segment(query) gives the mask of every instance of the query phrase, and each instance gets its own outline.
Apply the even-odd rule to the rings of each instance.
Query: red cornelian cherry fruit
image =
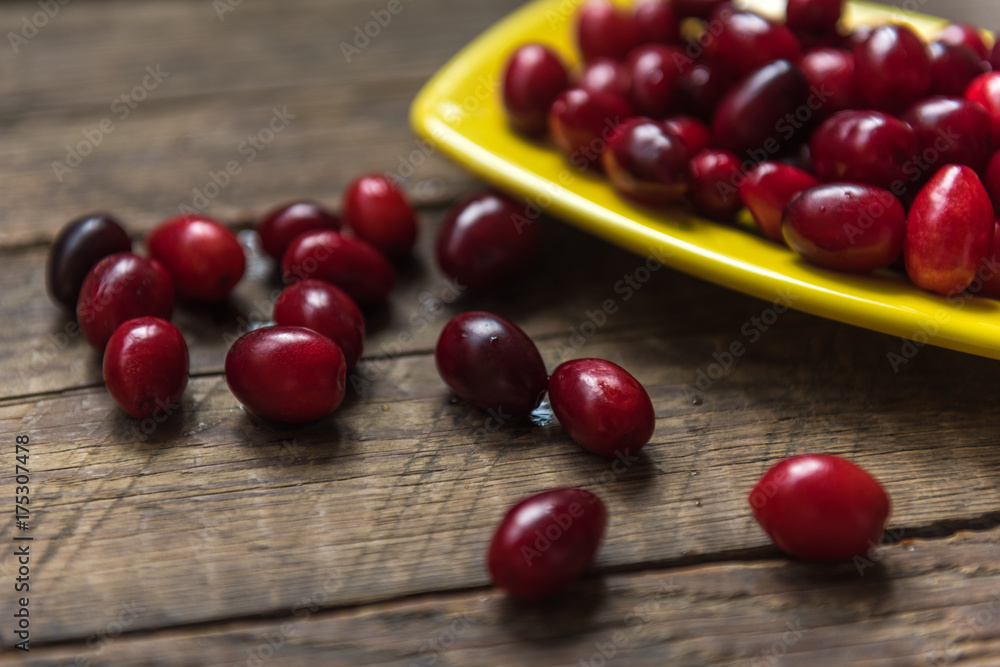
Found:
[[[931,86],[929,90],[929,95],[941,95],[955,97],[964,96],[967,89],[973,80],[990,67],[967,47],[937,41],[931,43],[928,47],[931,59]]]
[[[319,229],[340,229],[341,223],[337,216],[317,203],[308,201],[298,201],[281,206],[271,211],[262,218],[257,226],[262,246],[269,256],[280,261],[287,248],[295,238],[304,232]]]
[[[518,416],[527,414],[539,406],[547,388],[548,377],[543,360],[534,343],[520,328],[498,315],[481,311],[471,311],[456,316],[445,325],[435,346],[435,361],[439,374],[451,390],[461,399],[483,410],[491,410],[500,415]]]
[[[618,6],[609,0],[586,0],[577,13],[577,42],[585,62],[602,57],[621,60],[639,43],[642,37],[634,15],[631,10]]]
[[[313,279],[307,279],[288,286],[275,301],[273,317],[276,324],[282,326],[298,326],[311,329],[328,337],[339,346],[344,354],[347,370],[353,369],[361,358],[365,334],[365,324],[362,314],[352,299],[341,289],[329,283]]]
[[[131,416],[141,419],[148,418],[160,413],[169,414],[180,399],[188,382],[189,372],[189,358],[187,345],[179,330],[172,323],[157,317],[139,317],[125,322],[116,329],[108,341],[103,360],[103,375],[108,391],[117,403]]]
[[[579,578],[593,563],[602,542],[607,523],[607,507],[597,495],[580,488],[556,488],[525,498],[510,508],[495,530],[487,555],[487,567],[493,583],[514,598],[528,602],[548,597],[563,591]]]
[[[693,156],[690,163],[687,197],[696,212],[709,218],[723,221],[731,219],[743,207],[738,190],[745,177],[738,157],[731,152],[715,149],[706,149]]]
[[[132,245],[128,234],[117,220],[109,214],[91,214],[72,221],[62,228],[52,245],[47,258],[46,273],[46,287],[51,299],[68,310],[75,311],[78,297],[86,275],[98,261],[111,254],[131,251]]]
[[[863,102],[875,109],[889,113],[899,113],[918,101],[928,93],[931,82],[931,64],[929,51],[923,39],[905,25],[883,25],[874,29],[864,43],[855,48],[855,79],[859,94]]]
[[[682,200],[687,187],[688,165],[691,153],[686,143],[662,122],[648,118],[638,116],[629,119],[616,128],[609,139],[602,157],[602,165],[612,184],[619,192],[638,201],[649,204],[664,204]]]
[[[77,318],[82,334],[90,345],[103,352],[110,337],[118,326],[131,319],[144,316],[152,316],[169,319],[173,311],[174,301],[174,288],[167,272],[159,262],[129,252],[112,254],[96,263],[87,275],[81,288],[76,308]]]
[[[573,440],[595,454],[608,457],[633,454],[646,445],[655,431],[655,410],[643,385],[623,368],[609,361],[591,358],[567,361],[556,368],[549,380],[548,387],[549,398],[554,414]]]
[[[245,255],[233,231],[221,223],[207,216],[183,214],[164,221],[149,233],[146,239],[146,246],[151,257],[160,262],[171,277],[178,299],[202,302],[215,302],[225,299],[241,279],[245,270]]]
[[[785,244],[781,229],[782,214],[791,199],[800,192],[818,184],[818,180],[811,174],[795,167],[780,162],[767,161],[759,163],[749,174],[739,189],[740,197],[753,216],[762,232],[770,239],[780,244]]]
[[[774,61],[780,60],[795,61],[801,54],[801,44],[793,32],[785,25],[773,22],[758,14],[748,11],[733,11],[727,6],[714,11],[710,22],[712,30],[708,31],[709,38],[705,40],[705,51],[707,58],[720,63],[736,76],[743,77]]]
[[[539,221],[527,216],[525,206],[499,192],[489,191],[471,196],[450,209],[439,231],[436,246],[437,262],[443,273],[456,282],[458,287],[476,291],[485,291],[515,280],[526,272],[536,255],[540,241]]]
[[[608,137],[617,125],[633,115],[630,105],[624,98],[605,92],[580,88],[573,88],[565,91],[557,97],[549,111],[549,127],[554,142],[576,167],[585,168],[599,161]]]
[[[389,259],[403,259],[411,254],[416,241],[418,231],[416,215],[412,206],[404,192],[387,176],[380,174],[368,174],[359,177],[349,184],[344,193],[342,216],[344,224],[359,238],[369,243]]]
[[[566,67],[558,55],[547,46],[536,43],[530,43],[521,46],[514,51],[507,63],[503,79],[502,96],[510,123],[517,131],[529,136],[543,136],[548,130],[548,111],[556,97],[568,87],[568,75]]]
[[[346,363],[340,347],[326,336],[304,327],[270,326],[254,330],[242,336],[233,343],[225,358],[225,379],[232,393],[246,409],[264,419],[278,423],[297,424],[314,421],[334,411],[342,402],[346,389]]]
[[[387,298],[395,281],[395,272],[385,257],[374,247],[361,239],[344,235],[332,230],[314,230],[298,236],[290,245],[282,259],[282,273],[285,284],[312,278],[322,280],[338,286],[361,306],[383,301]]]
[[[828,454],[807,454],[788,458],[771,467],[760,479],[748,497],[755,519],[778,548],[793,557],[807,561],[830,562],[842,561],[865,554],[879,543],[891,512],[891,501],[885,489],[871,474],[847,459]]]
[[[620,97],[627,98],[631,84],[629,70],[624,62],[607,58],[597,58],[585,64],[576,81],[575,87],[612,94]]]
[[[815,36],[835,35],[843,10],[844,0],[788,0],[786,11],[786,24],[793,31]]]

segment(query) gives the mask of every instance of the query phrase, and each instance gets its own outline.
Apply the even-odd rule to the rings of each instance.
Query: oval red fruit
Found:
[[[206,216],[185,214],[167,220],[156,227],[146,238],[146,246],[150,256],[162,263],[173,282],[177,297],[184,300],[207,302],[223,300],[241,279],[245,269],[245,255],[233,231],[219,222]]]
[[[344,194],[342,215],[344,224],[359,238],[369,243],[389,258],[400,259],[410,255],[415,244],[418,230],[415,212],[404,192],[389,177],[379,174],[368,174],[357,178],[348,185]]]
[[[352,299],[341,289],[329,283],[312,279],[293,283],[283,291],[275,302],[273,317],[276,324],[282,326],[299,326],[311,329],[328,337],[339,346],[344,354],[347,370],[351,370],[361,358],[365,333],[365,324],[362,314]]]
[[[159,317],[141,317],[126,321],[115,330],[107,344],[103,361],[103,375],[107,389],[116,402],[131,416],[142,419],[161,414],[168,415],[174,410],[186,387],[189,375],[189,357],[186,342],[177,327]]]
[[[292,242],[282,259],[283,281],[290,283],[311,278],[325,281],[338,286],[361,305],[384,301],[392,289],[395,279],[395,273],[388,261],[375,247],[360,239],[343,235],[333,230],[315,230],[301,235]]]

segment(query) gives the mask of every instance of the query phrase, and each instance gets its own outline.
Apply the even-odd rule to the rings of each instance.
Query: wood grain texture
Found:
[[[345,182],[363,170],[393,170],[416,147],[405,122],[407,104],[423,81],[465,42],[519,3],[512,0],[410,3],[350,64],[338,46],[385,3],[244,0],[221,20],[209,2],[73,2],[16,53],[0,57],[4,200],[0,229],[0,444],[29,433],[32,447],[32,664],[248,664],[267,638],[284,640],[266,664],[585,665],[619,632],[629,633],[615,649],[620,665],[783,664],[834,665],[989,664],[1000,651],[998,549],[1000,462],[996,362],[932,348],[782,309],[662,268],[642,274],[646,261],[547,220],[537,270],[496,295],[458,297],[433,265],[433,237],[448,205],[480,184],[433,154],[405,183],[421,206],[422,244],[387,306],[367,313],[370,335],[347,402],[336,414],[308,428],[279,430],[241,412],[220,374],[228,342],[250,323],[267,319],[274,289],[270,265],[259,260],[226,308],[179,308],[174,319],[191,345],[193,379],[180,407],[162,423],[126,418],[102,388],[99,361],[43,294],[45,245],[66,220],[92,209],[112,209],[142,235],[240,154],[239,145],[284,106],[297,116],[209,203],[208,211],[247,226],[266,207],[302,195],[334,204]],[[495,424],[451,398],[436,373],[431,352],[440,329],[453,314],[474,308],[495,311],[516,321],[538,342],[550,370],[569,357],[601,356],[628,367],[649,389],[657,414],[657,434],[640,459],[617,464],[579,451],[557,424]],[[806,450],[846,454],[882,479],[895,501],[891,537],[904,542],[875,551],[876,568],[819,570],[782,560],[750,518],[745,496],[767,465]],[[536,610],[517,608],[488,587],[482,558],[493,527],[511,503],[543,488],[573,484],[597,490],[611,507],[610,531],[591,578],[567,598]],[[50,164],[108,116],[116,129],[60,183]],[[112,109],[113,100],[142,82],[147,64],[171,73],[123,120]],[[993,4],[928,2],[921,7],[989,25]],[[11,618],[12,551],[0,549],[0,619]],[[0,25],[17,26],[36,3],[0,3]],[[0,622],[0,663],[15,662],[10,634]],[[4,513],[0,543],[9,545],[15,528]],[[789,623],[809,631],[781,646]],[[10,466],[0,466],[0,490],[13,486]],[[629,613],[646,614],[635,632],[625,624]],[[451,646],[442,639],[458,621]]]
[[[774,560],[681,567],[659,572],[616,574],[580,583],[562,599],[537,607],[520,606],[488,589],[324,612],[318,604],[345,582],[335,576],[302,597],[280,618],[120,636],[118,623],[128,626],[146,611],[137,601],[118,606],[121,619],[95,631],[88,646],[61,647],[34,652],[22,664],[34,667],[71,664],[133,665],[403,665],[408,667],[517,665],[522,666],[623,664],[656,667],[808,665],[816,667],[915,665],[984,665],[1000,650],[1000,572],[997,567],[999,532],[963,533],[945,540],[911,540],[874,550],[870,564],[817,567]]]

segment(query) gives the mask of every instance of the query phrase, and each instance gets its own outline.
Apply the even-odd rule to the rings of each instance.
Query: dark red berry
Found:
[[[583,88],[592,91],[607,93],[627,99],[631,84],[629,70],[624,62],[607,58],[599,58],[585,64],[584,68],[575,87]]]
[[[169,415],[180,399],[187,384],[189,373],[189,357],[186,342],[177,328],[166,320],[156,317],[141,317],[126,321],[116,329],[108,341],[103,360],[103,375],[108,391],[117,403],[132,417],[143,419],[159,414]]]
[[[920,142],[921,156],[931,166],[927,178],[938,168],[947,164],[959,164],[968,166],[978,173],[984,173],[992,153],[992,123],[989,115],[982,106],[962,98],[933,97],[923,100],[912,107],[900,118],[914,129]]]
[[[504,104],[511,124],[517,131],[530,136],[543,136],[548,130],[548,111],[556,97],[568,87],[568,76],[566,67],[556,53],[542,44],[531,43],[520,46],[511,56],[505,68],[502,91]]]
[[[725,221],[731,219],[742,207],[742,202],[739,196],[739,189],[745,177],[739,158],[731,152],[714,149],[705,149],[691,158],[687,195],[696,212],[711,219]]]
[[[343,235],[333,230],[315,230],[301,235],[292,242],[282,259],[282,270],[284,282],[290,283],[311,278],[325,281],[339,287],[358,303],[362,305],[385,301],[395,281],[395,273],[387,260],[376,248],[361,239]]]
[[[715,28],[709,33],[713,37],[705,42],[705,51],[708,58],[722,64],[737,76],[745,76],[776,60],[796,61],[801,54],[801,46],[797,38],[786,26],[774,23],[759,14],[747,11],[732,12],[727,8],[714,12],[712,19]]]
[[[730,0],[672,0],[671,3],[674,11],[679,19],[688,18],[694,18],[707,19],[717,10],[730,4]]]
[[[527,414],[538,407],[546,390],[548,378],[544,363],[533,341],[518,327],[502,317],[482,311],[472,311],[456,316],[443,329],[435,348],[435,360],[440,376],[458,397],[483,410],[492,410],[495,414],[515,416]]]
[[[920,150],[920,142],[915,132],[907,123],[881,112],[869,110],[847,110],[835,114],[818,127],[813,134],[810,145],[815,172],[820,181],[852,181],[874,185],[891,191],[901,197],[913,183],[918,182],[926,169],[922,169],[916,158]]]
[[[634,113],[625,99],[609,93],[575,88],[565,91],[557,97],[550,110],[549,125],[554,142],[576,167],[583,169],[599,161],[601,155],[614,128]]]
[[[829,183],[807,188],[791,199],[783,214],[782,230],[786,243],[811,263],[826,268],[855,273],[865,273],[892,266],[902,254],[907,213],[898,198],[888,191],[871,185],[844,183]]]
[[[577,40],[580,51],[585,61],[603,57],[621,60],[640,42],[641,37],[638,25],[631,11],[617,5],[609,0],[586,0],[577,14]]]
[[[765,161],[757,165],[748,175],[739,190],[741,199],[753,216],[762,232],[770,239],[783,245],[785,244],[781,229],[782,214],[791,199],[800,192],[819,183],[813,175],[789,165],[772,161]]]
[[[741,156],[760,161],[785,149],[796,142],[796,138],[804,136],[815,117],[808,104],[810,92],[808,80],[799,68],[787,61],[779,60],[763,66],[731,89],[717,107],[712,126],[714,136],[719,146]]]
[[[977,76],[969,85],[965,93],[966,98],[983,106],[990,115],[992,120],[994,144],[1000,147],[1000,71],[994,71]]]
[[[282,326],[297,326],[311,329],[328,337],[339,346],[344,354],[347,370],[353,369],[361,358],[365,334],[365,324],[362,314],[352,299],[341,289],[329,283],[312,279],[307,279],[293,284],[286,288],[275,302],[273,317],[276,324]]]
[[[287,248],[296,237],[304,232],[319,229],[328,229],[339,230],[341,221],[335,215],[314,202],[302,201],[284,205],[273,210],[264,216],[256,226],[264,251],[273,258],[280,261]]]
[[[609,361],[598,359],[579,359],[565,362],[556,368],[549,380],[548,388],[549,398],[554,414],[573,440],[595,454],[610,457],[634,454],[649,442],[655,430],[655,411],[645,388],[623,368]]]
[[[242,277],[245,269],[245,255],[233,231],[219,222],[206,216],[185,214],[170,219],[157,226],[146,238],[146,246],[149,254],[163,265],[172,280],[178,299],[205,302],[215,302],[226,298]]]
[[[808,561],[841,561],[864,555],[879,544],[891,511],[891,502],[883,486],[864,469],[841,457],[825,454],[810,454],[788,458],[771,467],[761,478],[749,496],[754,517],[776,546],[791,556]]]
[[[791,30],[809,35],[820,36],[835,34],[843,11],[844,0],[788,0],[786,12],[786,24]]]
[[[663,124],[676,135],[686,144],[691,155],[695,154],[706,148],[711,147],[714,143],[714,138],[709,127],[699,119],[689,116],[680,115],[670,117],[664,120]]]
[[[380,174],[362,175],[350,183],[345,190],[342,215],[344,224],[353,231],[355,235],[373,246],[389,259],[400,259],[411,255],[417,236],[417,222],[414,210],[405,194],[390,178]]]
[[[601,545],[607,522],[607,508],[597,495],[581,488],[556,488],[523,499],[508,511],[496,529],[488,550],[487,567],[493,583],[513,597],[525,601],[534,601],[561,592],[580,577],[592,564]]]
[[[634,9],[635,18],[640,34],[640,43],[649,42],[667,44],[676,42],[679,37],[679,23],[670,0],[638,0]]]
[[[678,81],[678,98],[680,108],[686,112],[704,119],[710,119],[718,105],[736,81],[735,77],[720,64],[713,62],[699,62],[685,68],[680,75]]]
[[[80,292],[76,310],[81,331],[90,345],[103,352],[108,340],[117,327],[128,320],[144,316],[151,316],[169,319],[173,311],[174,299],[174,287],[166,271],[159,262],[130,253],[117,253],[100,260],[87,274]]]
[[[993,155],[988,163],[983,182],[992,201],[996,211],[1000,214],[1000,149]]]
[[[809,82],[810,90],[815,102],[810,108],[817,123],[839,111],[856,108],[859,104],[854,81],[854,57],[851,52],[835,48],[816,48],[804,54],[797,64]]]
[[[685,143],[661,122],[648,118],[634,117],[619,126],[609,140],[602,157],[603,168],[617,191],[641,202],[651,204],[664,204],[682,199],[687,187],[688,164],[691,153]]]
[[[933,42],[928,47],[931,59],[931,84],[928,94],[956,97],[964,96],[968,87],[975,78],[984,73],[984,61],[967,48],[963,46],[951,45],[940,42]]]
[[[935,40],[957,46],[964,46],[974,53],[981,60],[987,60],[990,56],[990,49],[986,44],[979,29],[969,24],[949,24],[936,35]]]
[[[247,409],[262,418],[273,422],[295,424],[317,420],[335,410],[342,403],[346,388],[346,363],[341,349],[328,337],[303,327],[271,326],[254,330],[237,339],[228,351],[225,362],[226,383],[238,401]]]
[[[109,214],[94,214],[79,218],[67,224],[59,233],[49,251],[46,268],[46,286],[51,299],[68,310],[75,312],[79,293],[88,272],[98,261],[111,254],[130,251],[132,246],[130,238],[118,221]]]
[[[889,113],[899,113],[924,97],[930,89],[931,79],[931,67],[929,51],[924,40],[904,25],[884,25],[874,29],[865,42],[855,49],[855,81],[861,100],[872,108]]]
[[[460,288],[481,291],[502,286],[521,277],[530,266],[538,250],[540,238],[539,222],[529,217],[525,206],[498,192],[487,191],[473,196],[459,203],[449,211],[438,233],[436,248],[437,261],[443,273],[455,281]]]
[[[657,118],[663,118],[677,111],[678,102],[677,97],[678,81],[681,71],[677,65],[677,58],[687,58],[679,47],[660,44],[646,44],[638,47],[629,53],[626,63],[628,69],[630,82],[629,100],[635,114]]]

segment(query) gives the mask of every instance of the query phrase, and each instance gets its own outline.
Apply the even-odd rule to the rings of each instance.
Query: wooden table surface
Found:
[[[0,663],[35,665],[901,665],[1000,665],[1000,367],[996,362],[925,346],[792,311],[773,318],[772,305],[663,268],[628,293],[621,287],[646,261],[548,219],[538,268],[516,285],[489,296],[454,295],[432,260],[435,231],[450,204],[483,186],[425,146],[423,159],[406,123],[408,104],[424,81],[465,43],[520,4],[517,0],[405,2],[377,37],[347,61],[340,45],[389,4],[380,0],[56,1],[3,3],[0,90],[3,201],[0,207],[0,494],[10,503],[15,492],[15,438],[30,439],[30,531],[18,531],[7,505],[0,526]],[[258,257],[228,306],[178,309],[175,319],[191,347],[192,376],[180,410],[161,423],[125,417],[103,388],[99,359],[45,295],[43,269],[47,246],[65,221],[98,208],[117,213],[137,236],[203,194],[206,211],[245,229],[269,206],[307,196],[337,207],[343,185],[363,171],[401,171],[420,212],[421,244],[387,306],[367,314],[370,332],[356,387],[336,414],[306,429],[277,429],[247,418],[227,388],[221,370],[227,345],[249,324],[267,319],[276,285],[269,264]],[[638,460],[614,463],[581,451],[556,423],[489,429],[483,414],[453,400],[436,373],[431,350],[448,318],[473,308],[497,312],[517,322],[537,341],[550,370],[568,357],[601,356],[625,366],[647,386],[657,411],[657,432]],[[895,501],[886,541],[858,563],[818,568],[783,558],[753,521],[745,498],[762,471],[785,456],[815,450],[847,455],[881,479]],[[535,607],[514,604],[488,585],[483,556],[494,527],[509,505],[532,492],[559,485],[582,485],[602,495],[611,510],[607,537],[591,574],[563,597]],[[994,27],[993,1],[925,1],[921,9]],[[15,650],[17,597],[30,598],[30,653]],[[30,594],[13,593],[20,565],[14,546],[29,544]],[[235,159],[241,170],[220,188],[205,187]],[[585,325],[609,298],[617,310],[598,326]],[[719,362],[734,341],[748,350],[732,364]],[[913,357],[893,368],[891,353]]]

